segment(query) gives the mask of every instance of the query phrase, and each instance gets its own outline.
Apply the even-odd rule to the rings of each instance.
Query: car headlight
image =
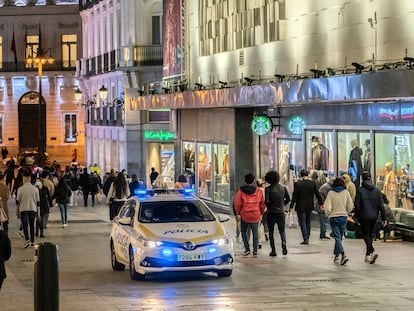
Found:
[[[142,238],[141,240],[143,244],[144,247],[153,248],[155,248],[161,246],[163,243],[160,241],[155,241],[144,239]]]
[[[220,246],[230,244],[230,239],[227,237],[222,238],[211,241],[218,246]]]

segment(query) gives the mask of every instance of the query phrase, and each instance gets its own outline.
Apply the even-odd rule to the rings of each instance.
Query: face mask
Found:
[[[36,181],[35,184],[36,187],[40,187],[42,185],[40,181]]]

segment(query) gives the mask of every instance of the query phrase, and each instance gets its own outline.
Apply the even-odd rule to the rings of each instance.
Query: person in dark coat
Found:
[[[84,203],[84,207],[87,207],[88,197],[90,189],[89,188],[89,178],[90,176],[88,172],[86,166],[83,170],[83,173],[80,175],[79,180],[79,184],[81,188],[83,196]]]
[[[279,233],[281,237],[281,243],[283,255],[287,254],[285,226],[285,215],[284,206],[290,202],[290,197],[288,191],[285,186],[284,186],[279,183],[280,179],[280,174],[276,171],[268,171],[265,176],[265,181],[271,184],[265,188],[265,204],[267,208],[267,220],[269,232],[269,238],[270,242],[271,250],[270,256],[273,257],[277,255],[276,253],[274,237],[274,230],[275,224],[277,224]]]
[[[64,177],[61,177],[59,180],[57,185],[55,189],[55,193],[54,197],[56,200],[56,204],[57,202],[61,213],[62,228],[66,228],[68,223],[67,215],[68,203],[69,203],[72,192],[69,186],[68,186]]]
[[[355,203],[355,212],[354,216],[360,224],[363,238],[366,245],[365,261],[374,264],[378,256],[373,246],[373,233],[377,219],[381,215],[382,225],[384,228],[387,223],[383,198],[381,192],[371,181],[371,176],[369,172],[365,171],[362,174],[362,184],[356,196]]]
[[[49,218],[50,208],[52,205],[52,199],[49,192],[48,188],[43,185],[43,181],[41,178],[37,178],[35,182],[35,186],[39,189],[40,202],[38,218],[37,224],[36,235],[37,237],[40,230],[40,236],[41,238],[45,237],[43,233],[44,232],[43,230],[47,227],[47,223]]]
[[[319,192],[315,181],[308,178],[309,172],[305,169],[300,170],[300,180],[294,184],[294,190],[292,194],[292,200],[290,205],[290,209],[296,208],[295,209],[297,213],[302,235],[304,241],[300,244],[309,244],[309,240],[311,228],[311,220],[310,222],[311,213],[314,208],[314,194],[322,210],[323,208],[323,200]]]
[[[91,196],[92,203],[92,207],[94,207],[95,201],[95,197],[96,195],[100,190],[102,186],[101,185],[101,180],[98,174],[94,171],[93,173],[92,171],[89,177],[89,181],[88,186]]]
[[[4,230],[0,229],[0,291],[2,286],[3,282],[6,277],[5,263],[11,256],[11,243],[9,238],[7,234]]]

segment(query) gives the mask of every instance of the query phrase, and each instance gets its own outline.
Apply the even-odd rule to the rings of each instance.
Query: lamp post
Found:
[[[26,63],[30,65],[34,63],[38,66],[39,99],[38,120],[39,127],[38,132],[38,154],[41,166],[44,162],[45,158],[46,144],[46,110],[43,119],[42,116],[42,104],[46,104],[43,99],[42,92],[42,81],[43,65],[47,63],[51,64],[55,61],[51,55],[51,49],[44,50],[39,47],[36,53],[35,52],[36,56],[31,55],[26,59]],[[44,105],[44,110],[46,108]]]

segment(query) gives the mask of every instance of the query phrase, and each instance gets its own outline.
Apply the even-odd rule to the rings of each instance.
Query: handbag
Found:
[[[298,224],[298,218],[297,214],[294,210],[290,210],[286,216],[286,226],[289,228],[297,228]]]
[[[8,217],[3,207],[0,207],[0,221],[1,223],[6,222],[8,221]]]

